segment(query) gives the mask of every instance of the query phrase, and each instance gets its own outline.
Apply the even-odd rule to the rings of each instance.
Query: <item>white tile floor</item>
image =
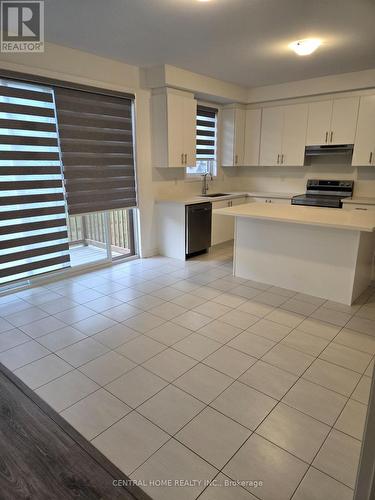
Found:
[[[144,487],[155,499],[249,500],[253,499],[276,500],[348,500],[352,498],[375,353],[375,288],[370,288],[354,306],[347,307],[307,295],[232,277],[231,246],[224,245],[214,249],[210,254],[185,263],[162,257],[129,262],[0,298],[0,361],[13,371],[127,474],[136,480],[165,479],[202,481],[183,487]],[[237,480],[253,481],[240,486],[232,485]]]

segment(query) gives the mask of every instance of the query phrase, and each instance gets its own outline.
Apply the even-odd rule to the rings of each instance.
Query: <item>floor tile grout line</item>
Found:
[[[363,374],[361,378],[366,375]],[[354,393],[355,388],[353,391]],[[226,293],[225,291],[224,293]],[[198,333],[198,332],[197,331],[197,333]],[[229,341],[228,340],[228,342],[229,342]],[[332,342],[332,341],[331,340],[331,342]],[[203,361],[203,360],[202,359],[202,361]],[[358,381],[358,383],[359,383],[359,382]]]
[[[306,470],[299,483],[296,487],[291,497],[292,498],[295,494],[300,485],[305,477],[309,469],[312,465],[314,461],[323,447],[326,442],[328,438],[331,434],[334,427],[343,411],[347,404],[350,398],[350,395],[342,409],[333,423],[330,430],[325,438],[321,444],[312,461],[311,462],[310,467]],[[283,397],[283,400],[285,397],[299,380],[303,377],[303,375],[308,369],[311,365],[310,366],[306,368],[306,369],[300,377],[287,392]],[[332,342],[342,330],[345,326],[341,328],[341,329],[331,341]],[[325,471],[321,471],[319,468],[320,472],[326,473]],[[351,394],[355,391],[355,388],[354,388]],[[359,381],[358,382],[356,386],[358,385]],[[342,484],[345,484],[340,481]]]
[[[101,357],[104,354],[100,355],[98,357]],[[196,332],[192,332],[192,333],[199,333],[196,331]],[[75,367],[76,369],[79,369],[79,367]],[[242,331],[241,333],[243,333],[243,331],[246,331],[244,330]],[[88,338],[92,336],[88,336]],[[256,321],[254,324],[257,323]],[[92,359],[94,360],[94,359],[97,359],[97,358]],[[85,340],[85,339],[82,339],[82,340]],[[220,347],[217,350],[220,349]],[[113,349],[110,349],[110,350],[113,350]],[[53,353],[56,354],[56,352]],[[32,363],[36,361],[31,362]],[[26,365],[23,365],[23,366],[26,366]],[[278,342],[279,343],[282,341]],[[53,332],[51,332],[52,334]],[[238,335],[240,335],[240,333]],[[227,343],[231,341],[229,341]],[[125,343],[127,343],[126,341]],[[225,343],[224,345],[226,345]],[[178,352],[180,352],[179,350]],[[240,352],[242,352],[241,350]],[[61,358],[62,360],[63,358]],[[84,364],[86,364],[85,362]],[[219,370],[217,370],[218,372]],[[151,373],[153,373],[152,371]],[[100,333],[100,332],[97,332]],[[131,339],[129,340],[130,341]],[[208,357],[209,355],[207,356]],[[35,360],[38,361],[38,360]],[[30,363],[27,363],[30,364]],[[193,365],[196,366],[196,365]],[[21,367],[18,367],[21,368]],[[261,391],[258,391],[261,392]],[[258,321],[259,321],[259,320]],[[212,321],[211,321],[212,322]],[[339,333],[339,332],[338,332]],[[105,353],[104,353],[105,354]],[[125,356],[126,357],[126,356]],[[40,359],[41,359],[41,358]],[[151,359],[151,358],[150,359]],[[205,358],[204,358],[205,359]],[[92,361],[92,360],[91,360]],[[202,360],[203,361],[203,360]],[[246,385],[246,384],[245,384]],[[318,384],[317,384],[318,385]]]

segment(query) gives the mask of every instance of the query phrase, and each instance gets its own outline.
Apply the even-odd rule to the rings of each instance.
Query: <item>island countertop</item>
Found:
[[[216,209],[214,213],[230,216],[288,223],[326,227],[366,232],[375,232],[375,212],[359,211],[328,208],[309,207],[290,205],[250,203],[226,208]]]

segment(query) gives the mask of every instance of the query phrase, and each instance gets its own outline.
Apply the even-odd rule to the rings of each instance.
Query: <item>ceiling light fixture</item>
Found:
[[[304,56],[312,54],[321,44],[321,40],[317,39],[310,38],[308,39],[304,39],[295,41],[289,44],[289,48],[293,50],[296,54],[300,56]]]

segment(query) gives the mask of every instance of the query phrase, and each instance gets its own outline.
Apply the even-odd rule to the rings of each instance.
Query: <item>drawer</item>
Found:
[[[375,211],[375,205],[364,204],[344,203],[343,204],[343,209],[347,210],[351,210],[370,211]]]

